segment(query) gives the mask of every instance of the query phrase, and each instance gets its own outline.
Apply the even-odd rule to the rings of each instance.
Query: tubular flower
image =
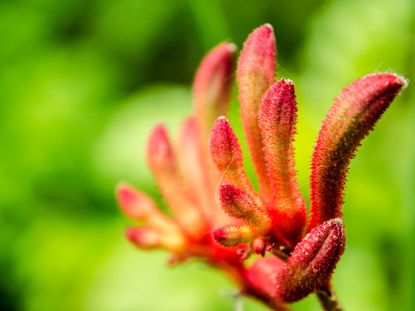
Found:
[[[245,171],[242,151],[237,137],[225,116],[232,86],[234,44],[222,43],[207,54],[196,73],[194,84],[194,113],[184,121],[176,143],[172,142],[163,124],[156,125],[149,138],[147,150],[148,163],[163,196],[171,211],[171,217],[164,214],[149,196],[125,184],[118,185],[117,196],[122,210],[130,218],[144,225],[127,229],[126,236],[133,244],[142,249],[164,248],[171,252],[173,262],[197,257],[228,273],[236,282],[243,293],[257,298],[275,310],[288,310],[287,304],[301,299],[313,292],[317,293],[323,307],[327,310],[341,310],[331,290],[330,280],[336,265],[345,248],[345,235],[342,217],[343,194],[348,166],[362,140],[369,132],[395,97],[406,85],[406,80],[396,74],[378,73],[368,75],[352,83],[343,90],[330,109],[319,134],[312,159],[311,176],[311,217],[307,222],[305,201],[301,193],[296,176],[293,145],[297,118],[297,105],[294,82],[284,79],[276,80],[276,45],[272,27],[266,24],[254,30],[247,39],[240,54],[236,72],[243,128],[259,183],[259,190],[255,189]],[[250,265],[245,262],[251,254],[254,258]]]

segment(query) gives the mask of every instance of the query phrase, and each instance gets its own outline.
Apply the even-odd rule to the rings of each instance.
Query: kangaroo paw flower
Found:
[[[405,79],[394,74],[378,73],[363,77],[346,87],[331,107],[320,131],[313,155],[311,169],[311,220],[306,224],[306,207],[296,176],[294,145],[297,117],[297,106],[294,83],[286,78],[275,82],[276,60],[276,45],[272,27],[266,24],[254,29],[245,42],[237,64],[236,81],[238,87],[242,125],[259,183],[259,191],[254,189],[245,171],[243,155],[238,139],[225,116],[232,87],[233,56],[236,49],[232,43],[221,43],[206,55],[194,77],[194,112],[183,123],[176,147],[170,140],[166,128],[160,124],[154,128],[148,140],[147,161],[172,216],[165,215],[150,197],[122,183],[117,189],[117,197],[122,211],[140,226],[127,229],[126,236],[133,244],[142,249],[164,248],[171,253],[171,263],[179,263],[191,258],[198,258],[225,272],[236,281],[242,293],[256,298],[274,310],[283,311],[289,310],[288,304],[315,292],[325,308],[337,309],[339,305],[330,288],[331,276],[345,248],[345,235],[342,214],[343,193],[348,166],[362,140],[369,132],[395,97],[406,85]]]
[[[194,237],[202,235],[206,229],[206,225],[202,213],[199,208],[194,206],[183,190],[184,186],[183,180],[178,169],[178,165],[176,155],[168,137],[166,129],[162,125],[158,125],[154,129],[150,136],[148,144],[148,152],[147,156],[149,165],[156,179],[161,192],[171,208],[177,221],[181,224],[186,233]]]

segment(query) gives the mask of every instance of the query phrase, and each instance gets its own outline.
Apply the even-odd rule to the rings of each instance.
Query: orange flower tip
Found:
[[[407,80],[395,74],[387,73],[377,73],[368,75],[355,81],[345,88],[335,100],[329,111],[318,136],[312,159],[311,190],[311,216],[308,232],[317,225],[329,219],[342,216],[342,208],[344,187],[349,164],[361,142],[373,128],[393,100],[407,84]]]
[[[339,218],[335,218],[325,222],[315,228],[308,234],[304,238],[301,242],[297,244],[286,264],[277,277],[276,295],[282,300],[286,302],[293,302],[301,299],[325,285],[329,282],[336,265],[344,251],[345,245],[345,237],[343,221]]]
[[[157,124],[153,129],[150,135],[148,142],[148,158],[150,166],[160,164],[158,165],[162,165],[166,163],[170,163],[174,158],[173,151],[171,146],[166,128],[163,124]]]
[[[220,199],[221,205],[225,212],[229,215],[233,217],[245,220],[249,224],[254,228],[256,232],[261,233],[266,233],[270,229],[272,220],[268,214],[258,206],[253,197],[249,194],[243,191],[239,188],[231,184],[223,184],[220,188]]]
[[[145,249],[152,249],[156,248],[160,246],[160,236],[158,232],[150,228],[140,227],[142,228],[130,228],[126,229],[125,234],[126,238],[135,245],[140,248]]]
[[[220,228],[213,231],[213,238],[220,244],[224,246],[231,247],[236,246],[243,243],[248,243],[252,241],[254,233],[250,227],[245,225],[238,226],[232,225]]]
[[[137,205],[140,200],[139,193],[135,189],[128,185],[124,183],[120,183],[116,188],[116,192],[117,198],[121,208],[127,216],[132,217],[130,218],[136,219],[141,217],[142,212]]]

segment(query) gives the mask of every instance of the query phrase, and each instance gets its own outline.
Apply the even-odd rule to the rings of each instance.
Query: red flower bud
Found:
[[[224,180],[229,183],[236,185],[245,191],[250,192],[252,191],[252,187],[246,175],[243,163],[243,155],[237,138],[230,125],[228,120],[224,117],[219,117],[213,125],[209,141],[210,153],[212,160],[223,175]]]
[[[225,184],[220,187],[220,200],[222,207],[227,214],[233,217],[241,219],[251,226],[254,231],[258,234],[265,234],[271,229],[271,218],[265,210],[259,206],[255,199],[250,195],[237,187],[230,184]]]
[[[306,219],[306,214],[304,200],[300,192],[299,186],[296,177],[293,141],[294,141],[295,127],[297,120],[297,106],[293,82],[289,80],[281,79],[270,87],[263,97],[259,113],[259,126],[261,130],[264,148],[264,154],[267,166],[267,171],[273,195],[273,200],[272,204],[275,209],[275,216],[276,222],[282,233],[295,244],[301,239],[302,234]]]
[[[276,51],[274,33],[271,25],[265,24],[255,29],[249,36],[245,42],[241,52],[237,67],[237,82],[239,90],[239,99],[241,107],[241,116],[245,133],[253,160],[258,176],[262,194],[268,197],[271,192],[265,166],[262,140],[258,123],[258,112],[262,96],[275,80],[276,60]]]
[[[385,73],[376,73],[364,77],[354,82],[344,89],[340,95],[334,102],[327,115],[319,134],[313,155],[311,181],[311,219],[308,230],[329,219],[342,216],[343,193],[348,166],[362,140],[369,132],[395,97],[407,83],[405,79],[397,75]]]
[[[171,208],[176,219],[186,233],[193,237],[200,237],[205,233],[206,227],[206,220],[203,216],[203,212],[194,205],[190,197],[186,195],[184,182],[178,169],[178,165],[175,153],[168,137],[166,129],[163,125],[158,125],[153,130],[150,136],[148,144],[148,154],[147,156],[149,165],[152,170],[158,185],[165,199]]]
[[[345,243],[344,225],[340,218],[336,218],[325,222],[312,230],[294,249],[286,264],[277,277],[276,296],[281,300],[287,302],[292,302],[303,298],[317,289],[325,285],[329,282],[336,265],[344,251]]]

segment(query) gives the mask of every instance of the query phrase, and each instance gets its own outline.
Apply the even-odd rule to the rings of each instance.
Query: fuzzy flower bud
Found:
[[[407,83],[405,79],[395,74],[383,73],[377,73],[368,75],[354,82],[343,90],[330,109],[320,131],[312,158],[311,191],[311,209],[312,215],[308,230],[329,219],[342,216],[343,195],[346,176],[349,164],[362,140],[371,130],[395,97]]]
[[[281,300],[287,302],[291,302],[299,300],[328,283],[338,261],[344,250],[345,244],[345,236],[343,222],[339,217],[325,222],[312,230],[294,249],[286,264],[277,277],[276,296]]]
[[[239,90],[239,99],[241,106],[241,114],[245,135],[247,139],[252,159],[258,175],[261,192],[264,196],[269,197],[271,193],[265,165],[262,140],[258,123],[258,112],[262,96],[269,87],[274,83],[276,67],[276,52],[275,39],[272,26],[267,23],[255,29],[249,36],[245,42],[241,52],[237,67],[237,82]]]
[[[258,234],[265,234],[270,230],[271,224],[271,219],[265,210],[260,207],[252,196],[237,187],[230,184],[225,184],[220,187],[220,200],[222,207],[227,214],[233,217],[241,219],[251,226]]]
[[[300,192],[296,176],[293,144],[295,131],[295,127],[297,120],[297,106],[293,82],[289,80],[281,79],[270,87],[263,97],[259,113],[259,126],[261,130],[264,148],[264,154],[267,166],[267,171],[273,195],[273,200],[272,205],[275,209],[275,217],[282,233],[295,244],[300,240],[306,219],[306,214],[304,200]]]

